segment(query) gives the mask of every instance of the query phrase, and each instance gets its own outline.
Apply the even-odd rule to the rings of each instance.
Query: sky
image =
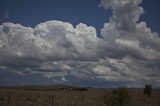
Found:
[[[0,23],[7,22],[19,23],[25,26],[29,26],[33,27],[40,23],[50,20],[56,20],[65,21],[71,23],[75,26],[79,23],[83,22],[84,23],[90,26],[94,26],[96,28],[98,35],[100,34],[100,30],[103,26],[104,23],[108,21],[110,16],[111,16],[111,11],[103,9],[104,8],[99,8],[100,0],[49,0],[0,0]],[[160,12],[155,10],[160,10],[159,6],[160,2],[159,0],[151,0],[153,1],[148,0],[144,0],[141,5],[142,5],[146,13],[141,16],[140,20],[147,21],[147,25],[154,31],[160,32],[160,23],[156,23],[158,22],[160,17],[159,13]]]
[[[146,84],[151,84],[155,87],[159,87],[160,79],[160,37],[159,33],[160,22],[159,24],[160,14],[158,13],[160,1],[158,0],[84,0],[10,0],[0,0],[0,86],[13,85],[47,85],[66,84],[82,86],[103,87],[117,87],[121,86],[132,87],[142,87]]]

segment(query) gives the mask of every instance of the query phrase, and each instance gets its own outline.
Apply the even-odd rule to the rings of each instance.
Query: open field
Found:
[[[0,106],[107,106],[104,104],[103,97],[106,91],[111,93],[111,89],[106,89],[86,88],[69,87],[65,86],[55,86],[53,87],[17,87],[11,88],[1,87],[0,90]],[[131,97],[133,106],[160,106],[160,91],[158,90],[153,90],[152,96],[153,97],[149,98],[143,94],[143,89],[128,89]]]

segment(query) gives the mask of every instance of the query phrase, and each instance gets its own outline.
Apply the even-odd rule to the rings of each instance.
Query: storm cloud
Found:
[[[100,8],[111,9],[112,11],[112,15],[109,20],[109,22],[106,22],[101,30],[101,34],[102,38],[97,37],[96,29],[94,27],[81,23],[74,28],[72,24],[65,22],[54,20],[38,24],[34,28],[30,27],[26,27],[19,24],[9,23],[3,23],[0,27],[0,71],[7,71],[16,73],[19,75],[28,75],[41,74],[45,78],[56,83],[65,83],[86,84],[86,82],[97,85],[95,83],[104,84],[100,82],[121,82],[121,84],[128,86],[142,86],[147,83],[151,83],[155,86],[159,86],[160,80],[160,74],[159,70],[160,66],[160,38],[158,33],[152,32],[150,28],[147,27],[146,22],[139,22],[139,18],[144,12],[143,8],[139,6],[142,0],[101,0]]]

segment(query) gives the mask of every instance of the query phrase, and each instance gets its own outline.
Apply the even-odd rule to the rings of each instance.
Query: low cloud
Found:
[[[41,74],[43,77],[56,83],[68,83],[83,84],[82,81],[85,81],[84,84],[92,84],[104,82],[121,82],[127,86],[136,86],[142,85],[146,83],[151,83],[157,86],[160,82],[160,74],[159,70],[160,66],[160,38],[158,33],[153,33],[150,28],[147,27],[146,22],[138,22],[140,17],[144,10],[139,4],[143,1],[141,0],[101,0],[101,6],[107,9],[112,9],[112,15],[110,18],[109,22],[105,23],[101,31],[102,38],[98,38],[94,27],[81,23],[74,28],[72,24],[65,22],[55,20],[42,23],[39,24],[33,28],[23,26],[19,24],[7,23],[3,23],[0,27],[0,70],[14,72],[20,75],[28,75]]]

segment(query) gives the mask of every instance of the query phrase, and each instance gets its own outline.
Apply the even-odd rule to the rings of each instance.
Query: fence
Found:
[[[20,90],[9,89],[5,90],[0,90],[0,106],[105,106],[105,105],[102,99],[102,94],[104,93],[96,93],[99,91],[94,92],[86,91],[85,92],[63,91],[55,92],[57,91],[36,91]],[[133,106],[160,106],[160,95],[155,94],[150,98],[140,95],[138,97],[134,97],[132,98]]]

